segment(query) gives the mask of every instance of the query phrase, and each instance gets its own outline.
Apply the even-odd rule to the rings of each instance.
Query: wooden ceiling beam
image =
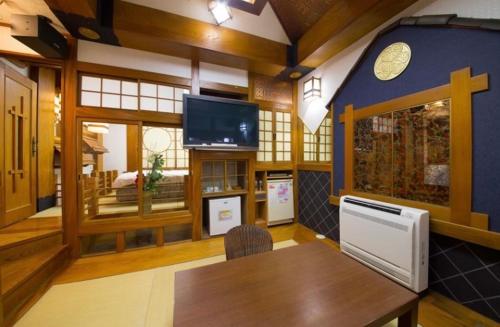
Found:
[[[52,11],[57,10],[68,14],[72,14],[74,13],[84,17],[89,18],[95,19],[97,11],[97,0],[45,0],[45,1]]]
[[[114,9],[113,28],[122,46],[169,54],[173,49],[185,54],[190,49],[197,49],[201,51],[217,52],[247,61],[249,65],[261,63],[269,64],[285,68],[287,61],[287,46],[284,44],[242,32],[174,14],[118,0],[114,1]]]
[[[308,30],[298,41],[298,61],[300,65],[314,68],[320,65],[352,44],[385,22],[417,1],[418,0],[339,0],[323,15],[321,19]]]

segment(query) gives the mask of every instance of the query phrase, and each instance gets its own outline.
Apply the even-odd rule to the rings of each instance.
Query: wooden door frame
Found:
[[[4,192],[5,186],[4,173],[5,165],[4,156],[5,140],[4,135],[5,105],[5,65],[0,63],[0,130],[2,150],[0,150],[0,226],[4,224],[5,208],[5,190]]]

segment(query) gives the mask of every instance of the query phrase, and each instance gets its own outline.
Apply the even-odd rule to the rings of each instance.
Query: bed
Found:
[[[162,172],[163,178],[158,182],[158,186],[155,193],[153,195],[153,200],[160,200],[163,202],[174,202],[185,198],[185,186],[188,174],[189,174],[188,170],[166,170]],[[128,202],[137,200],[137,193],[136,182],[138,171],[133,172],[126,172],[119,175],[113,182],[112,186],[116,191],[116,198],[118,202]],[[144,175],[147,175],[148,171],[143,171]]]

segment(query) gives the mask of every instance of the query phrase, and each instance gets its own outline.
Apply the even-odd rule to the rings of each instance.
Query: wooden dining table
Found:
[[[405,288],[349,257],[320,242],[316,241],[304,244],[184,271],[176,272],[175,280],[174,326],[381,326],[398,317],[398,326],[417,326],[418,295]]]

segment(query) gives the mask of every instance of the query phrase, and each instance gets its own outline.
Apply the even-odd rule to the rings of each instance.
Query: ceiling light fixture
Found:
[[[232,18],[231,12],[226,2],[227,1],[217,0],[209,0],[208,6],[210,11],[214,18],[218,26],[229,20]]]
[[[301,77],[302,75],[303,74],[299,71],[294,71],[290,73],[289,76],[292,79],[297,79]]]
[[[320,98],[321,96],[321,78],[312,77],[311,78],[305,81],[303,85],[303,99],[306,100],[312,98]]]
[[[100,34],[95,31],[89,28],[85,27],[81,26],[83,27],[79,27],[78,30],[79,34],[87,38],[87,39],[96,40],[100,39]]]

